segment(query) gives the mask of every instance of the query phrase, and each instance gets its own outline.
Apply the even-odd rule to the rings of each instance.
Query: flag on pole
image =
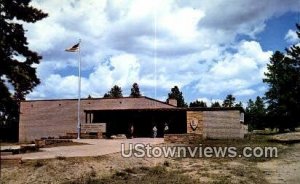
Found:
[[[66,49],[65,50],[65,51],[70,52],[78,52],[79,59],[78,66],[78,101],[77,118],[77,131],[78,129],[77,135],[77,139],[80,139],[81,126],[80,117],[81,107],[80,109],[81,89],[81,62],[80,49],[80,45],[81,41],[79,38],[79,42],[71,47]]]
[[[80,42],[76,44],[69,48],[65,49],[65,51],[70,52],[78,52],[79,50],[79,48]]]

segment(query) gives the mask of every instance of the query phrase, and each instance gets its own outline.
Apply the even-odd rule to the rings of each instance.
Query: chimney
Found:
[[[171,99],[167,99],[167,103],[169,104],[177,107],[177,100],[173,98],[169,98]]]

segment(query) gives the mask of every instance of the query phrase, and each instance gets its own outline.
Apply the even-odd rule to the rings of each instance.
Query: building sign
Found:
[[[196,118],[192,118],[194,119],[190,120],[190,125],[193,131],[195,131],[197,129],[198,125],[198,120]]]

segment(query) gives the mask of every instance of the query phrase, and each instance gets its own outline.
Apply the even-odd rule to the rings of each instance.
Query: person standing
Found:
[[[133,138],[134,128],[133,124],[131,124],[129,130],[129,138],[132,139]]]
[[[155,125],[152,130],[153,132],[153,138],[156,138],[157,136],[157,129]]]
[[[167,123],[165,123],[164,130],[164,134],[167,134],[169,132],[169,128]]]

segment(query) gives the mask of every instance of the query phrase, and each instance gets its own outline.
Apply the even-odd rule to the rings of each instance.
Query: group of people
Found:
[[[158,130],[155,124],[152,129],[152,137],[155,138],[157,137],[157,134]],[[133,138],[134,128],[134,127],[132,124],[130,127],[129,134],[129,138]],[[165,123],[164,126],[164,134],[168,133],[169,129],[169,127],[167,123]]]
[[[155,138],[157,137],[157,133],[158,129],[157,129],[156,125],[154,125],[152,131],[152,137]],[[165,123],[164,128],[164,134],[168,133],[169,129],[168,125],[169,124]]]

